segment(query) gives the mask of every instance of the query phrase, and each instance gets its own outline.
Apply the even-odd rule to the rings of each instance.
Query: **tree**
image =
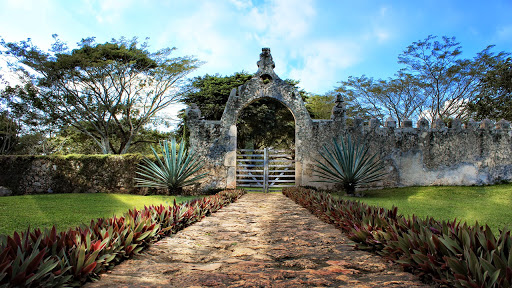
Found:
[[[420,116],[432,119],[466,118],[467,114],[466,103],[470,102],[478,95],[480,81],[491,63],[496,63],[507,54],[502,52],[495,55],[490,50],[493,46],[488,46],[472,59],[461,59],[461,47],[454,37],[443,37],[439,42],[436,36],[429,36],[423,40],[411,43],[398,57],[398,63],[406,65],[388,80],[376,79],[367,76],[351,77],[346,81],[341,82],[341,86],[337,90],[355,98],[358,105],[365,108],[375,117],[393,116],[401,123],[405,119],[412,119]]]
[[[479,77],[482,73],[482,66],[479,59],[460,59],[462,48],[455,38],[443,36],[441,41],[437,41],[435,36],[429,35],[426,39],[411,43],[398,57],[399,63],[405,65],[404,73],[410,73],[415,79],[417,83],[422,83],[419,87],[422,97],[425,101],[425,105],[428,110],[427,115],[429,119],[445,118],[460,118],[465,116],[465,109],[460,109],[465,101],[473,99],[477,90]]]
[[[0,155],[9,154],[13,149],[19,140],[19,132],[20,128],[18,124],[10,115],[7,111],[1,111],[0,114]]]
[[[190,83],[188,89],[189,92],[184,95],[183,102],[189,105],[195,103],[201,111],[201,115],[208,120],[220,120],[230,93],[232,89],[242,85],[250,79],[252,78],[252,75],[243,71],[234,74],[230,76],[210,75],[199,76],[194,78]]]
[[[330,119],[332,110],[333,106],[334,108],[336,96],[333,94],[327,94],[325,95],[309,95],[307,98],[306,107],[308,111],[313,119]]]
[[[238,148],[261,149],[266,147],[270,147],[290,150],[294,150],[295,134],[295,120],[288,108],[278,101],[270,98],[263,98],[252,103],[242,110],[238,118],[237,123],[238,132],[237,139]]]
[[[198,67],[199,63],[196,58],[186,57],[171,58],[171,54],[176,48],[167,48],[149,53],[147,43],[139,44],[136,38],[129,40],[123,38],[102,44],[96,44],[94,38],[87,38],[78,43],[79,48],[70,51],[54,34],[55,42],[49,52],[43,52],[29,40],[16,43],[8,43],[2,42],[2,46],[7,49],[7,54],[15,59],[16,71],[26,76],[27,82],[26,86],[8,87],[5,92],[10,95],[11,103],[17,103],[37,112],[46,125],[55,125],[60,128],[73,127],[94,141],[103,153],[123,154],[127,152],[131,145],[135,144],[137,135],[156,117],[157,112],[178,101],[183,93],[181,84],[187,74]]]
[[[490,68],[482,79],[479,93],[474,102],[468,103],[468,107],[471,112],[473,112],[476,119],[481,120],[487,118],[495,120],[505,119],[512,122],[512,58],[505,59],[496,63]]]
[[[359,77],[349,77],[347,81],[340,82],[343,85],[336,90],[353,99],[359,107],[372,116],[383,120],[386,115],[395,118],[400,124],[404,119],[409,119],[421,112],[424,105],[425,100],[419,92],[420,85],[412,75],[403,73],[398,73],[397,78],[386,80],[379,79],[375,80],[364,75]]]

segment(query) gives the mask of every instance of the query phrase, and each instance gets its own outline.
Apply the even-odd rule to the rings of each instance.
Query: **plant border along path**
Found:
[[[354,242],[349,240],[333,226],[323,222],[295,203],[281,194],[250,193],[212,215],[170,237],[162,239],[140,255],[124,262],[102,276],[98,282],[90,283],[85,287],[288,287],[429,287],[420,282],[414,275],[401,271],[398,266],[384,261],[378,256],[354,249]]]

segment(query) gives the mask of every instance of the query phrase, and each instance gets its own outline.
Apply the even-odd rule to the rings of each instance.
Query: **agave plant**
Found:
[[[160,158],[157,152],[153,147],[151,148],[157,160],[156,163],[145,157],[142,161],[136,174],[142,178],[135,178],[136,183],[136,187],[165,188],[171,193],[178,194],[182,191],[182,188],[193,184],[207,175],[207,173],[203,173],[195,176],[193,175],[204,166],[198,161],[196,155],[192,152],[185,149],[186,144],[183,142],[178,144],[174,138],[170,142],[166,140],[159,143],[163,159]]]
[[[378,158],[376,154],[370,155],[367,147],[361,143],[353,141],[348,134],[346,141],[342,137],[339,143],[333,137],[333,148],[329,149],[325,144],[323,147],[323,152],[320,152],[321,157],[325,160],[325,164],[318,160],[316,166],[313,171],[320,177],[324,179],[316,182],[324,182],[340,184],[346,193],[350,195],[354,194],[356,188],[362,185],[378,181],[385,175],[384,170],[384,162]]]

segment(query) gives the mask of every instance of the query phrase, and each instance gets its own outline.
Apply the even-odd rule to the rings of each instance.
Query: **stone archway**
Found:
[[[302,148],[303,139],[307,139],[311,136],[312,130],[312,120],[298,91],[291,85],[280,79],[278,75],[274,72],[275,64],[270,53],[270,48],[263,48],[258,63],[258,70],[253,77],[243,85],[231,91],[226,107],[220,122],[222,129],[228,132],[230,139],[225,159],[224,164],[228,170],[227,187],[234,187],[236,180],[236,154],[237,132],[236,123],[238,116],[243,109],[251,103],[262,98],[269,98],[277,100],[289,109],[295,119],[295,152],[296,168],[295,183],[299,185],[302,183],[302,164],[306,154],[306,150]]]
[[[270,52],[270,48],[263,48],[257,63],[258,70],[251,79],[244,84],[232,90],[229,96],[224,112],[220,121],[201,120],[201,113],[197,106],[187,108],[187,121],[191,128],[190,145],[200,155],[204,158],[205,163],[211,165],[207,169],[214,172],[215,176],[210,178],[211,183],[205,186],[210,187],[219,187],[232,188],[236,187],[236,168],[237,134],[236,122],[240,113],[247,105],[261,98],[269,98],[277,100],[289,109],[295,119],[295,155],[296,167],[295,184],[302,185],[302,167],[308,151],[304,145],[312,136],[313,125],[312,120],[297,89],[281,79],[274,71],[275,65]]]

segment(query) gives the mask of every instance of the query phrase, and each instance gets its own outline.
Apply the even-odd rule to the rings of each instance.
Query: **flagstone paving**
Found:
[[[324,223],[288,198],[281,194],[250,193],[212,215],[170,237],[165,238],[154,244],[142,254],[122,263],[103,275],[99,281],[87,284],[86,287],[288,287],[429,287],[421,282],[414,275],[401,271],[398,266],[384,261],[378,256],[362,251],[355,250],[352,242],[331,225]]]

